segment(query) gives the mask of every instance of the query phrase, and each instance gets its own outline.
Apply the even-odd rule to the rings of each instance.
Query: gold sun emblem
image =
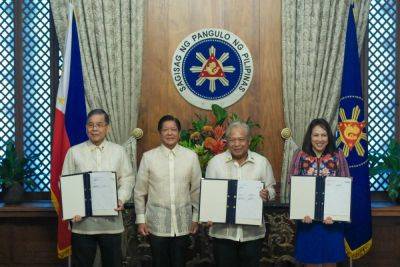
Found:
[[[64,105],[65,101],[65,98],[63,97],[57,97],[57,101],[60,105]]]
[[[352,111],[352,115],[351,119],[347,119],[344,109],[342,108],[339,109],[339,113],[341,120],[338,124],[338,129],[340,134],[336,142],[337,147],[342,143],[344,144],[343,148],[343,152],[346,157],[348,157],[350,151],[355,147],[358,155],[363,157],[365,153],[364,147],[360,144],[360,140],[367,140],[367,135],[363,131],[366,125],[366,121],[359,122],[358,118],[360,114],[360,110],[359,106],[355,106]]]
[[[231,66],[224,66],[223,64],[229,57],[229,53],[224,52],[218,60],[216,57],[216,50],[213,45],[209,49],[209,56],[207,60],[202,53],[198,52],[196,53],[196,57],[202,64],[202,66],[192,66],[189,70],[193,73],[200,73],[199,77],[196,81],[196,86],[200,86],[205,82],[203,81],[209,80],[209,88],[210,92],[214,93],[216,89],[215,82],[217,79],[221,82],[223,86],[229,86],[229,81],[225,77],[225,73],[232,73],[235,71],[235,67]]]

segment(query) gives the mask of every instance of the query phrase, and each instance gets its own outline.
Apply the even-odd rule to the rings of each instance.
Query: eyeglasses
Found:
[[[99,122],[101,123],[89,123],[85,125],[90,129],[98,128],[99,129],[104,127],[108,125],[104,122]]]

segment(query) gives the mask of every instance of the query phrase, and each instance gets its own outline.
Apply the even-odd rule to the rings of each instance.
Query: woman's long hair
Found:
[[[317,126],[319,126],[324,129],[327,133],[328,139],[328,143],[323,153],[324,154],[333,153],[337,151],[337,149],[335,145],[335,142],[331,128],[329,124],[325,119],[321,118],[317,118],[317,119],[312,120],[309,125],[303,140],[302,150],[309,155],[311,155],[315,156],[315,152],[313,150],[311,140],[312,130]]]

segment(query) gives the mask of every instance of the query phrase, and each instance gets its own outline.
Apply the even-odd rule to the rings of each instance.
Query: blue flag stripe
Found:
[[[70,69],[69,92],[66,105],[65,118],[66,130],[68,134],[71,147],[72,146],[87,140],[86,127],[85,129],[86,119],[86,107],[84,89],[83,73],[82,68],[79,40],[75,15],[73,15],[72,23],[71,58]]]

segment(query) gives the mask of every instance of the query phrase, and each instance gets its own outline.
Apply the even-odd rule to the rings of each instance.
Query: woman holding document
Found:
[[[349,176],[349,171],[347,162],[343,153],[335,147],[335,141],[330,126],[326,120],[319,118],[312,121],[309,125],[303,141],[302,150],[298,151],[293,157],[289,175],[292,176]],[[326,217],[323,222],[312,221],[311,216],[305,216],[303,220],[297,223],[296,243],[295,250],[295,256],[298,261],[306,264],[306,266],[313,266],[317,264],[323,264],[323,266],[336,266],[336,262],[340,262],[346,258],[344,243],[344,226],[342,223],[334,222],[331,217]]]

